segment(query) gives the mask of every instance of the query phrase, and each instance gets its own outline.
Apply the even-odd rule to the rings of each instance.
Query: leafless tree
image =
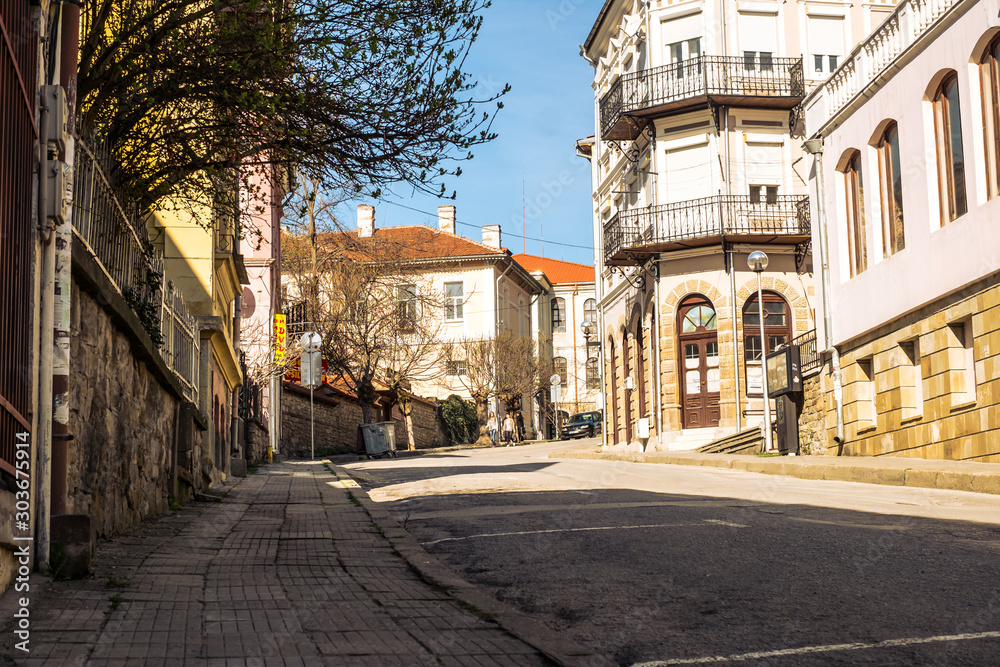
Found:
[[[440,332],[442,302],[418,272],[401,259],[401,248],[369,238],[362,244],[352,234],[324,234],[316,262],[315,284],[306,276],[312,264],[308,240],[301,236],[287,238],[285,247],[291,250],[282,262],[282,271],[293,281],[298,277],[306,287],[314,284],[316,297],[306,299],[306,312],[312,328],[323,337],[322,353],[331,373],[341,375],[356,392],[365,424],[374,421],[374,408],[380,391],[394,404],[399,405],[405,421],[409,448],[415,448],[412,419],[411,389],[414,383],[430,381],[443,375],[444,370]]]
[[[502,330],[495,335],[488,337],[467,337],[445,347],[448,363],[464,364],[465,374],[458,374],[458,379],[470,394],[476,406],[479,423],[479,437],[476,444],[485,445],[491,442],[486,428],[489,412],[489,397],[495,394],[510,414],[521,409],[523,396],[532,396],[536,390],[538,374],[538,360],[534,341],[530,338],[520,336],[509,330]]]

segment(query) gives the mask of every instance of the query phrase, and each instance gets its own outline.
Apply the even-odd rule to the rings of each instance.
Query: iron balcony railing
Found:
[[[631,263],[626,256],[628,251],[650,251],[650,246],[683,242],[701,239],[709,240],[730,237],[808,236],[810,232],[808,197],[800,195],[777,196],[772,199],[722,195],[656,206],[620,211],[604,225],[604,255],[606,264]]]
[[[154,341],[160,342],[159,314],[161,303],[162,258],[153,252],[142,213],[135,204],[119,202],[105,173],[110,158],[96,145],[77,140],[74,167],[74,187],[72,207],[72,226],[77,235],[103,268],[108,278],[133,309]]]
[[[739,103],[760,106],[776,105],[782,107],[794,107],[805,95],[805,83],[801,58],[774,58],[767,54],[748,55],[742,57],[700,56],[668,65],[625,74],[620,77],[600,100],[601,138],[606,140],[626,138],[618,135],[619,125],[628,116],[649,115],[659,108],[683,106],[685,102],[697,102],[704,99],[727,103]]]

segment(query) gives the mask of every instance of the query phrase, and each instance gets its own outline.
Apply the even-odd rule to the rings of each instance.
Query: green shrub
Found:
[[[478,437],[479,431],[478,420],[475,405],[454,394],[440,404],[438,408],[439,416],[444,425],[445,431],[451,444],[473,443]]]

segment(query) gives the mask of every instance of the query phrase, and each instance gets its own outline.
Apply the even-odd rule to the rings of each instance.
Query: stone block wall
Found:
[[[361,408],[352,397],[323,388],[314,392],[315,438],[315,449],[332,447],[354,452],[358,425],[363,422]],[[285,384],[283,388],[281,452],[288,457],[295,451],[310,452],[310,420],[309,391],[294,384]],[[437,416],[436,405],[430,401],[415,399],[412,403],[413,408],[412,415],[415,442],[417,449],[441,446],[447,441]],[[395,423],[396,448],[402,450],[408,448],[404,421],[397,405],[392,410],[390,420]],[[376,415],[382,415],[381,409],[376,407]]]
[[[841,355],[844,401],[845,455],[891,455],[921,458],[1000,462],[1000,273],[943,298],[844,346]]]
[[[802,412],[799,418],[799,438],[800,454],[818,454],[837,453],[831,435],[827,429],[828,416],[827,405],[828,365],[824,365],[820,372],[803,379],[803,405]]]
[[[313,407],[315,423],[315,449],[332,447],[341,448],[345,451],[354,451],[358,424],[362,423],[362,410],[356,403],[346,398],[329,396],[322,389],[314,393]],[[280,451],[283,455],[290,456],[296,451],[310,452],[310,402],[308,389],[286,384],[283,388],[281,404],[282,418]]]
[[[151,366],[157,353],[127,321],[123,321],[74,280],[72,298],[72,331],[70,357],[70,411],[69,430],[74,436],[68,447],[68,512],[89,515],[99,537],[124,533],[137,527],[140,522],[168,511],[170,497],[186,498],[208,485],[201,468],[202,430],[190,423],[182,424],[184,415],[189,422],[194,411],[181,409],[185,402]],[[178,486],[175,475],[187,480]]]
[[[256,421],[250,421],[245,424],[246,432],[246,436],[244,456],[246,461],[250,464],[258,464],[263,463],[266,459],[269,442],[269,431]]]

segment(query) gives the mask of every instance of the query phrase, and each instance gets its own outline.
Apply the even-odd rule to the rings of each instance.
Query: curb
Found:
[[[358,499],[375,524],[399,555],[426,581],[440,588],[464,605],[471,607],[486,615],[508,633],[527,644],[558,665],[569,667],[614,667],[615,663],[603,656],[581,646],[550,629],[519,611],[493,598],[460,577],[430,554],[392,517],[388,511],[372,500],[347,472],[335,464],[331,464],[335,477]]]
[[[549,458],[619,461],[722,468],[811,480],[840,481],[1000,495],[1000,464],[959,461],[935,461],[886,457],[866,458],[725,456],[726,455],[658,452],[649,453],[585,451],[562,451],[549,453]]]

